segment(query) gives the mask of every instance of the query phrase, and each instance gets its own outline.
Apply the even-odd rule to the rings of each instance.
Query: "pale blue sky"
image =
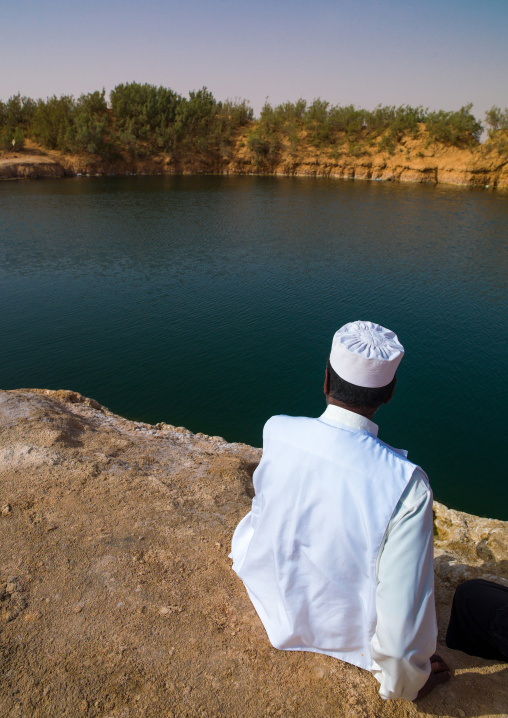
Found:
[[[257,115],[267,95],[272,104],[303,97],[309,101],[318,96],[331,102],[374,108],[378,103],[422,105],[434,109],[456,109],[471,101],[478,119],[494,104],[508,107],[508,0],[272,0],[213,0],[144,0],[0,0],[1,33],[0,48],[0,98],[4,100],[17,92],[34,98],[66,93],[76,95],[105,87],[108,93],[119,82],[137,81],[167,86],[183,94],[206,85],[218,100],[238,96],[249,100]]]

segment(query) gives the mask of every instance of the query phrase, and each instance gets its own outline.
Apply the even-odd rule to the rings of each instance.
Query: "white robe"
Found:
[[[334,561],[342,560],[333,543],[333,524],[327,528],[332,532],[327,555],[312,558],[312,567],[320,566],[330,574],[331,589],[316,573],[303,576],[301,556],[293,567],[280,568],[280,561],[274,558],[276,578],[270,564],[270,541],[275,553],[287,541],[288,521],[297,523],[288,530],[293,536],[319,534],[321,540],[330,534],[328,530],[323,534],[323,506],[317,511],[299,498],[297,515],[288,514],[278,525],[280,511],[266,513],[266,504],[272,501],[270,485],[284,472],[277,471],[277,458],[269,444],[263,454],[262,480],[254,480],[256,492],[252,511],[242,520],[235,533],[232,550],[233,566],[242,579],[274,645],[279,648],[323,652],[371,670],[380,683],[380,693],[383,698],[399,698],[414,699],[430,673],[429,657],[435,650],[436,626],[433,594],[432,539],[432,496],[425,474],[412,464],[410,471],[400,475],[389,496],[374,483],[372,487],[372,502],[365,515],[390,510],[386,517],[381,513],[369,523],[376,524],[377,537],[372,537],[376,554],[369,553],[373,547],[355,547],[355,553],[367,550],[364,566],[369,566],[373,555],[376,566],[366,570],[353,559],[349,568],[353,593],[366,604],[373,603],[369,596],[375,591],[375,606],[361,611],[353,605],[344,607],[344,599],[337,595],[337,615],[348,615],[348,635],[341,637],[341,624],[333,626],[333,583],[343,569],[330,569],[331,553],[335,554]],[[364,444],[376,447],[377,426],[365,418],[334,406],[329,406],[321,418],[326,425],[364,434]],[[354,536],[354,531],[342,525],[347,517],[342,516],[339,535],[344,544],[344,535]],[[259,529],[259,516],[262,511],[271,518]],[[301,601],[312,603],[317,609],[313,615]],[[371,570],[372,577],[358,580],[358,575]],[[366,523],[360,512],[354,520]],[[316,498],[309,491],[309,501],[316,503]],[[361,501],[369,503],[368,484],[367,493]],[[306,553],[317,549],[305,546]],[[291,483],[287,499],[291,503]],[[285,545],[282,554],[292,550]],[[291,460],[286,454],[284,467]],[[310,456],[310,461],[316,463],[316,456]],[[311,524],[319,515],[318,525]],[[342,572],[339,587],[344,584]]]

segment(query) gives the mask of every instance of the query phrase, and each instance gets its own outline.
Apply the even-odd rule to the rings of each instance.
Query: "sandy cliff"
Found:
[[[423,129],[417,138],[406,137],[399,142],[392,153],[378,150],[376,146],[365,143],[352,146],[345,140],[336,146],[317,148],[311,145],[303,132],[297,149],[292,148],[287,138],[281,140],[279,149],[270,159],[257,156],[249,149],[246,130],[239,133],[230,147],[220,156],[189,155],[172,157],[163,155],[134,159],[127,157],[113,161],[105,161],[95,156],[63,155],[55,151],[42,151],[35,143],[27,141],[26,149],[14,156],[0,156],[0,179],[106,174],[180,174],[203,173],[230,174],[263,174],[293,176],[325,176],[337,178],[425,183],[439,183],[496,188],[508,188],[508,155],[499,153],[494,143],[489,141],[483,145],[459,148],[430,141]]]
[[[417,704],[402,701],[384,702],[377,695],[377,683],[367,672],[319,654],[280,652],[272,648],[242,586],[231,569],[228,557],[231,535],[239,519],[248,511],[252,494],[251,476],[260,456],[260,450],[162,424],[155,426],[125,420],[75,393],[32,390],[0,391],[0,671],[2,678],[0,717],[108,716],[342,716],[349,718],[432,716],[500,716],[508,714],[508,665],[471,657],[445,648],[442,643],[454,587],[466,577],[485,576],[508,584],[508,523],[458,513],[436,503],[436,583],[441,652],[454,668],[456,677]]]
[[[246,134],[238,141],[230,159],[225,158],[223,171],[236,173],[244,171],[299,176],[327,176],[336,178],[391,181],[402,181],[433,184],[440,183],[473,186],[508,188],[508,156],[499,153],[493,143],[489,141],[483,145],[457,147],[438,143],[430,140],[426,131],[422,129],[416,138],[406,137],[400,140],[391,153],[379,150],[375,144],[361,143],[350,144],[344,136],[342,143],[332,147],[315,148],[311,145],[303,132],[297,149],[292,149],[288,139],[284,141],[273,162],[254,162],[246,141]]]

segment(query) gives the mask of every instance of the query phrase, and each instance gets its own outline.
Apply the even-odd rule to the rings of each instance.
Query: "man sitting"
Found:
[[[405,351],[394,333],[379,325],[360,321],[347,324],[335,334],[325,377],[326,411],[318,418],[275,416],[264,426],[262,459],[254,475],[255,496],[250,513],[238,524],[232,543],[233,568],[242,580],[274,647],[285,650],[302,650],[323,653],[371,671],[380,683],[381,697],[415,699],[450,677],[448,666],[434,653],[437,633],[434,598],[432,493],[425,472],[406,459],[406,452],[394,449],[377,438],[378,426],[371,419],[378,408],[392,398],[395,386],[395,373]]]

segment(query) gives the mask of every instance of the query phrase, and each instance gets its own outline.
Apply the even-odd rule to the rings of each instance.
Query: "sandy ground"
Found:
[[[25,153],[21,154],[0,154],[0,166],[9,166],[14,163],[43,164],[51,164],[55,161],[49,157],[30,153]]]
[[[98,716],[154,717],[185,716],[343,716],[347,718],[434,716],[508,716],[508,665],[474,658],[439,645],[439,650],[454,668],[455,678],[418,703],[380,700],[375,679],[367,672],[323,655],[273,650],[228,557],[232,531],[250,505],[252,473],[260,456],[259,450],[163,425],[151,426],[128,421],[105,412],[97,404],[70,392],[19,391],[0,392],[0,676],[0,716],[12,718]],[[508,524],[488,522],[440,510],[438,527],[437,602],[442,640],[453,590],[465,574],[507,576]],[[475,549],[478,541],[491,548],[482,553]]]

